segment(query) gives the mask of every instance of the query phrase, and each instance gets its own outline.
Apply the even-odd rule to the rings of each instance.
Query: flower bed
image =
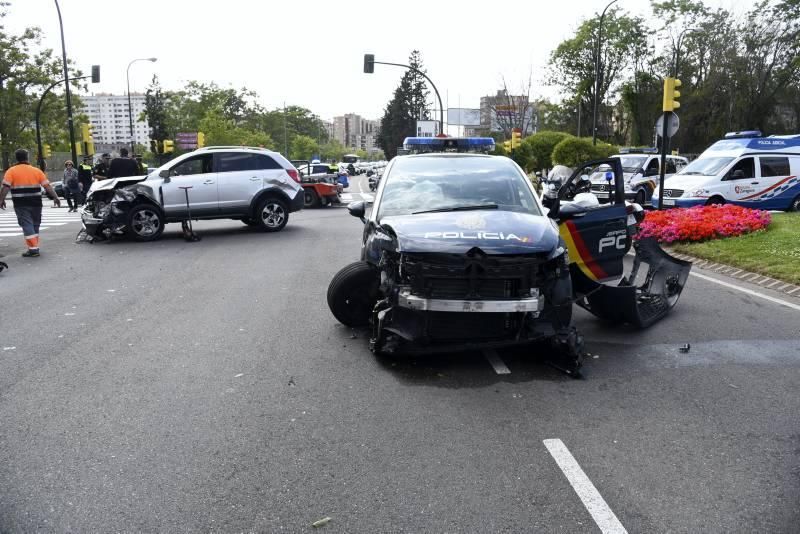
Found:
[[[727,204],[663,210],[648,211],[641,225],[638,237],[652,237],[663,243],[704,241],[717,238],[737,236],[765,228],[770,224],[771,216],[767,211],[750,209]]]

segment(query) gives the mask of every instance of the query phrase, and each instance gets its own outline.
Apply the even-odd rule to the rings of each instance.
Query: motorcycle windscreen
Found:
[[[617,285],[611,285],[599,283],[586,276],[576,265],[570,265],[574,292],[579,299],[577,303],[601,319],[616,323],[628,323],[639,328],[648,327],[662,318],[675,306],[686,283],[691,267],[691,263],[673,257],[665,252],[653,238],[646,238],[634,242],[635,257],[630,272],[619,281]],[[646,266],[646,272],[642,272],[642,265]]]

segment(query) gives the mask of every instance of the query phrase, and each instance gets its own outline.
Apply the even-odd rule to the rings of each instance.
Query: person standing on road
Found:
[[[0,209],[6,209],[5,198],[10,190],[18,223],[22,229],[27,247],[27,251],[21,255],[25,257],[36,257],[40,256],[39,247],[39,230],[42,212],[42,201],[41,188],[43,187],[54,202],[56,207],[60,207],[60,201],[44,173],[36,167],[30,165],[28,157],[28,151],[24,149],[18,149],[15,153],[16,164],[7,170],[0,186]]]
[[[85,203],[85,200],[92,183],[93,178],[92,177],[92,156],[85,156],[82,163],[78,169],[80,185],[81,185],[81,204]]]
[[[111,156],[107,153],[103,153],[100,160],[94,168],[93,173],[94,179],[99,181],[108,178],[108,174],[109,166],[111,160]]]
[[[110,178],[115,178],[133,176],[139,175],[139,169],[135,160],[128,157],[129,155],[127,148],[120,148],[120,157],[113,159],[110,164],[107,177]]]
[[[74,168],[74,163],[70,160],[65,161],[65,168],[62,183],[63,190],[68,204],[69,212],[76,212],[80,201],[81,193],[81,187],[78,170]]]

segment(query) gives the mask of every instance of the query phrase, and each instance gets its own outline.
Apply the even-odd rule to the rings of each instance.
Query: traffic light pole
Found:
[[[57,10],[59,20],[61,39],[64,77],[67,109],[67,118],[69,133],[72,157],[73,162],[77,162],[77,152],[75,142],[75,137],[71,101],[71,95],[69,85],[69,76],[67,59],[64,36],[62,17],[58,0],[54,0]]]
[[[430,83],[433,88],[438,100],[440,110],[439,127],[439,133],[443,135],[444,134],[443,127],[443,107],[441,98],[438,90],[433,82],[425,73],[420,70],[405,64],[392,63],[386,62],[374,61],[374,64],[379,64],[402,67],[414,71],[422,76]]]
[[[660,194],[658,210],[663,209],[664,201],[664,186],[666,162],[666,158],[670,143],[670,139],[668,136],[669,120],[672,112],[666,110],[663,114],[663,123],[661,135],[661,149],[660,166],[659,185],[658,183]]]

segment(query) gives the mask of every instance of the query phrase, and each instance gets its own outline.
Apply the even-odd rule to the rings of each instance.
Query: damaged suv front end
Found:
[[[163,216],[155,193],[151,187],[140,182],[145,180],[147,176],[139,176],[105,180],[97,183],[88,193],[82,215],[83,228],[80,236],[89,241],[101,239],[109,239],[116,235],[132,234],[136,237],[158,237],[163,230]]]

